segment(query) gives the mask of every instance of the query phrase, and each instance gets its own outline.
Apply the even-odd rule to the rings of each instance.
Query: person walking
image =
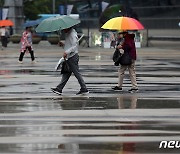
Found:
[[[12,36],[13,34],[13,27],[11,26],[9,26],[9,35]]]
[[[110,39],[111,43],[110,44],[110,49],[111,47],[115,48],[116,44],[116,41],[115,36],[113,32],[110,32]]]
[[[22,64],[23,63],[23,59],[24,55],[26,52],[28,50],[31,56],[32,63],[35,63],[34,51],[32,45],[32,36],[31,27],[26,27],[26,28],[22,35],[21,40],[21,48],[20,53],[19,60],[18,62]]]
[[[129,75],[131,80],[132,88],[128,91],[131,92],[136,92],[138,91],[138,87],[136,79],[135,65],[136,55],[136,49],[134,40],[135,34],[130,34],[126,31],[121,33],[118,35],[124,39],[122,43],[123,44],[118,44],[117,47],[119,50],[123,50],[130,53],[130,56],[132,60],[132,63],[129,65],[121,65],[119,71],[118,69],[119,79],[118,86],[113,87],[112,89],[115,90],[122,91],[122,89],[123,81],[126,69],[130,70],[129,71]]]
[[[0,34],[1,38],[2,48],[0,49],[5,50],[3,49],[7,47],[8,39],[9,34],[7,28],[4,26],[0,28]]]
[[[77,94],[77,95],[81,94],[85,94],[89,93],[89,92],[83,79],[79,71],[79,67],[78,62],[79,62],[78,47],[78,39],[77,32],[71,27],[67,29],[65,29],[63,30],[65,34],[65,43],[59,42],[59,45],[64,47],[64,51],[65,49],[63,56],[66,60],[67,58],[67,64],[68,64],[71,71],[66,73],[64,73],[62,74],[62,78],[60,84],[55,88],[51,88],[52,91],[57,94],[61,95],[63,89],[70,77],[72,73],[74,74],[78,81],[80,85],[80,90]]]

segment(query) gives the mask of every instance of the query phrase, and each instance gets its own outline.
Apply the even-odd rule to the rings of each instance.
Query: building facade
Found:
[[[85,27],[89,26],[91,28],[99,26],[99,18],[101,17],[102,11],[102,2],[110,3],[108,7],[114,5],[122,5],[123,9],[124,16],[132,16],[132,11],[135,15],[136,13],[136,18],[138,18],[143,24],[146,28],[153,29],[177,29],[179,28],[180,16],[180,1],[178,0],[145,0],[147,1],[141,0],[98,0],[100,1],[94,0],[88,0],[86,1],[80,0],[70,2],[77,8],[77,12],[75,13],[79,13],[82,22],[82,26]]]
[[[4,7],[9,9],[8,10],[7,18],[13,21],[14,25],[13,27],[14,31],[14,33],[21,33],[22,29],[22,26],[24,22],[23,9],[23,0],[5,0],[4,3]]]

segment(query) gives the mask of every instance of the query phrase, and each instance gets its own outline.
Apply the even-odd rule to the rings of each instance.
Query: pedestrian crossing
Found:
[[[135,153],[154,152],[178,152],[179,149],[159,149],[159,143],[163,140],[171,140],[178,141],[180,137],[180,124],[179,100],[172,99],[166,100],[146,98],[141,99],[135,96],[135,100],[125,96],[121,98],[112,97],[111,99],[107,98],[95,97],[83,98],[79,97],[73,98],[52,99],[52,98],[40,100],[36,98],[24,100],[9,100],[9,103],[1,101],[0,106],[1,110],[5,112],[0,114],[0,150],[3,145],[9,147],[3,151],[15,151],[18,153],[22,153],[26,151],[24,150],[48,153],[49,151],[56,153],[60,152],[64,153],[68,152],[73,153],[91,153],[92,150],[95,153],[110,153],[130,152]],[[167,107],[160,107],[164,103]],[[11,106],[9,109],[6,105]]]

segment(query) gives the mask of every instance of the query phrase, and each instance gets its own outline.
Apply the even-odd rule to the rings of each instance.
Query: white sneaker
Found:
[[[34,60],[30,62],[32,63],[33,64],[37,63],[38,62]]]
[[[18,59],[18,63],[21,64],[23,63],[23,61],[19,61]]]

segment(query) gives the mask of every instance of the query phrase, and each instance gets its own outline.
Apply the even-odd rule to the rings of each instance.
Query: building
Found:
[[[147,1],[141,0],[90,0],[86,0],[88,1],[80,0],[74,0],[70,2],[77,8],[77,12],[75,13],[79,13],[82,22],[82,26],[85,27],[89,26],[90,28],[94,28],[99,26],[99,17],[101,16],[102,10],[102,2],[104,2],[109,3],[109,7],[110,6],[117,4],[122,5],[124,8],[124,15],[127,16],[131,16],[131,14],[132,10],[135,14],[136,12],[137,17],[143,24],[146,28],[151,29],[177,29],[179,28],[180,16],[179,18],[180,12],[180,1],[178,0],[145,0]]]

